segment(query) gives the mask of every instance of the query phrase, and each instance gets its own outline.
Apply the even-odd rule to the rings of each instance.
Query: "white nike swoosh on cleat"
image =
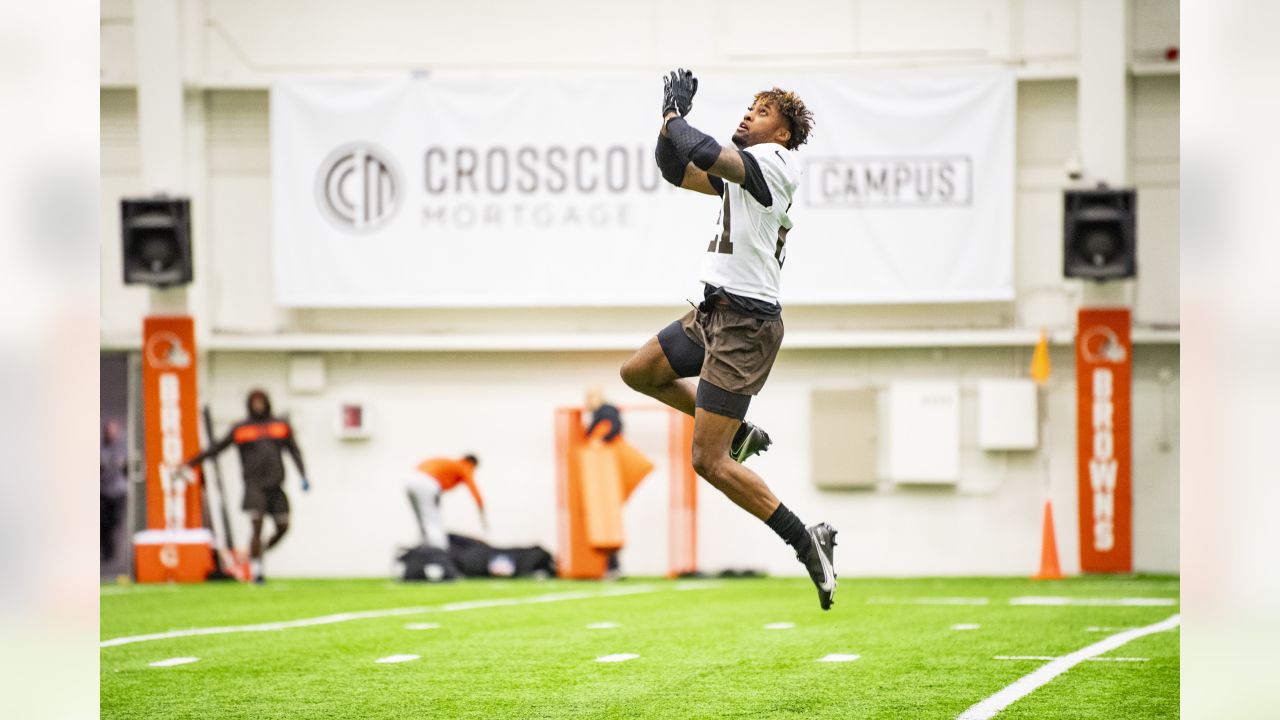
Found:
[[[835,577],[833,569],[813,531],[810,531],[811,540],[815,545],[818,552],[824,575],[823,582],[818,586],[825,592],[833,592],[835,588]]]

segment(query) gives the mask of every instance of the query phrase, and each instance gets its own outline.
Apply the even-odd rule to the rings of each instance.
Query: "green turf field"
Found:
[[[1044,658],[1068,655],[1127,629],[1150,626],[1178,614],[1179,582],[1173,577],[1127,577],[1038,582],[1018,579],[842,579],[833,611],[822,613],[810,582],[800,579],[585,582],[545,581],[471,581],[441,585],[406,585],[380,580],[277,580],[265,585],[103,586],[101,602],[101,705],[103,718],[897,718],[951,718],[1048,663]],[[999,718],[1172,718],[1179,710],[1179,635],[1176,628],[1146,635],[1072,667],[1000,712]],[[217,627],[235,630],[216,634],[152,636],[170,631]],[[175,658],[199,658],[186,664],[153,668],[150,663]],[[621,653],[639,656],[610,664],[596,659]],[[832,654],[858,657],[850,662],[819,662]],[[419,657],[395,663],[375,662],[396,655]],[[289,622],[324,617],[309,625]]]

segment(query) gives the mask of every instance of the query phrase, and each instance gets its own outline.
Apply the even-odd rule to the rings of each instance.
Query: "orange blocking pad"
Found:
[[[624,545],[622,514],[623,498],[622,479],[616,452],[598,440],[590,439],[585,446],[577,450],[578,482],[582,498],[587,542],[596,550],[611,552],[619,549]]]
[[[654,464],[621,436],[608,446],[613,450],[617,457],[617,464],[621,474],[622,486],[622,498],[624,502],[629,498],[640,483],[654,469]]]
[[[156,529],[140,531],[134,535],[136,581],[143,583],[176,582],[188,583],[203,582],[214,567],[212,551],[212,534],[206,528]]]
[[[586,440],[585,446],[577,449],[579,487],[582,494],[587,542],[598,551],[615,552],[625,544],[625,536],[623,525],[623,505],[645,477],[653,470],[654,466],[643,454],[620,437],[607,444],[594,435]]]

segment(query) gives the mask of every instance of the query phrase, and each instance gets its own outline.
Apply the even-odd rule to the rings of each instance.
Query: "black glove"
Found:
[[[682,117],[688,115],[691,110],[693,97],[696,93],[698,82],[690,70],[679,68],[664,77],[664,103],[662,112],[664,117],[670,112],[676,112]]]

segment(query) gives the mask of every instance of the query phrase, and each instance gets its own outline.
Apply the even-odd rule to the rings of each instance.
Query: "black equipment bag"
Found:
[[[439,582],[456,579],[461,575],[449,552],[441,549],[423,545],[406,550],[397,558],[403,568],[402,579],[406,581],[418,581]]]
[[[466,577],[489,577],[495,575],[494,568],[501,568],[497,574],[501,576],[522,576],[541,575],[555,577],[555,566],[553,556],[540,546],[521,548],[495,548],[479,540],[463,535],[449,534],[450,555],[459,571]]]

